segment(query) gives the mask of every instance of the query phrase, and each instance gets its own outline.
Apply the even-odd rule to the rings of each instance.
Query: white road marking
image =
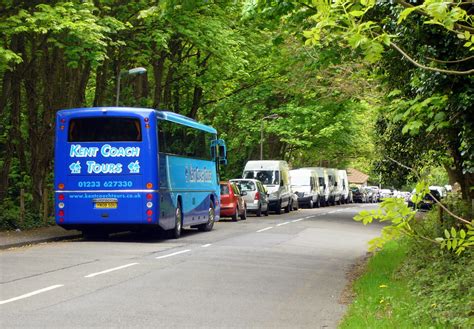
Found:
[[[202,248],[206,248],[212,245],[213,244],[206,244],[201,246]]]
[[[45,292],[58,288],[65,286],[63,285],[54,285],[49,287],[34,291],[23,295],[6,300],[0,301],[0,305],[5,304],[29,297]]]
[[[277,224],[277,226],[281,226],[291,223],[289,222],[285,222],[283,223]]]
[[[188,249],[186,250],[184,250],[177,252],[165,255],[156,257],[156,259],[161,259],[170,257],[181,254],[186,253],[192,251]]]
[[[316,215],[311,215],[313,216],[308,216],[301,219],[308,219],[313,217]],[[317,213],[317,215],[318,215],[318,214]]]
[[[104,274],[114,271],[129,267],[132,266],[140,264],[138,263],[131,263],[129,264],[128,264],[114,268],[113,268],[99,272],[93,273],[85,276],[85,278],[89,278]]]
[[[274,227],[269,227],[256,231],[258,233],[266,231],[271,229]]]
[[[297,220],[292,220],[293,224],[295,222],[297,222],[301,221],[307,218],[310,218],[308,217],[304,217],[306,218],[295,219]]]
[[[337,210],[332,211],[326,213],[328,214],[332,214],[337,212]]]

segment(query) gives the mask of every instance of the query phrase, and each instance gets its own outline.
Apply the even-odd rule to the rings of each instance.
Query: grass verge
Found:
[[[412,311],[418,308],[419,301],[416,297],[412,295],[408,286],[409,280],[407,277],[402,277],[396,273],[405,259],[409,248],[407,244],[399,241],[392,241],[386,244],[384,248],[369,259],[365,273],[358,279],[354,283],[353,287],[356,297],[350,306],[346,315],[340,324],[339,328],[436,328],[432,323],[429,317],[418,316],[415,324],[411,316]]]

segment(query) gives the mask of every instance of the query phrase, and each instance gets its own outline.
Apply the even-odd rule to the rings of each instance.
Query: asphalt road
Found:
[[[130,234],[116,235],[105,241],[64,241],[0,251],[0,328],[241,328],[336,328],[347,307],[338,302],[346,282],[346,272],[359,256],[363,256],[367,249],[367,241],[378,235],[381,228],[380,224],[365,226],[351,219],[361,209],[373,208],[377,205],[353,205],[301,210],[292,213],[259,218],[251,216],[245,221],[234,222],[223,220],[216,224],[213,231],[204,233],[187,229],[180,240],[169,240]]]

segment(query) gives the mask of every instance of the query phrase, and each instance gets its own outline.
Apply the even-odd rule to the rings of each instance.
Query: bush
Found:
[[[413,320],[424,317],[428,314],[432,320],[434,324],[447,328],[472,328],[474,324],[474,287],[472,281],[472,276],[474,272],[474,248],[468,248],[459,255],[434,247],[432,242],[411,238],[408,256],[400,270],[400,274],[409,278],[409,286],[413,294],[421,299],[419,305],[412,313]],[[454,222],[445,213],[440,221],[438,209],[434,209],[416,223],[416,229],[422,231],[428,236],[436,237],[448,227],[453,226]],[[457,214],[461,214],[466,208],[464,203],[456,200],[448,200],[451,210]]]

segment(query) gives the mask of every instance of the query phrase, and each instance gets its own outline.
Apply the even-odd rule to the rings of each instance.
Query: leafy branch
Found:
[[[471,222],[456,215],[448,209],[429,191],[428,184],[422,180],[420,174],[414,169],[394,159],[388,157],[389,160],[404,168],[413,172],[420,180],[415,189],[415,193],[412,197],[412,202],[416,205],[424,199],[425,195],[429,194],[434,201],[449,214],[465,225],[465,228],[458,229],[452,226],[450,230],[444,230],[444,237],[438,237],[434,239],[424,235],[417,231],[412,224],[415,221],[416,209],[410,209],[403,199],[399,198],[388,198],[383,201],[379,209],[369,211],[364,210],[354,217],[354,221],[361,221],[365,226],[374,220],[378,220],[381,222],[388,221],[392,224],[383,228],[380,236],[370,241],[370,249],[374,250],[381,247],[387,242],[401,236],[408,236],[417,239],[422,239],[440,245],[441,249],[446,249],[460,255],[466,248],[474,246],[474,221]]]

